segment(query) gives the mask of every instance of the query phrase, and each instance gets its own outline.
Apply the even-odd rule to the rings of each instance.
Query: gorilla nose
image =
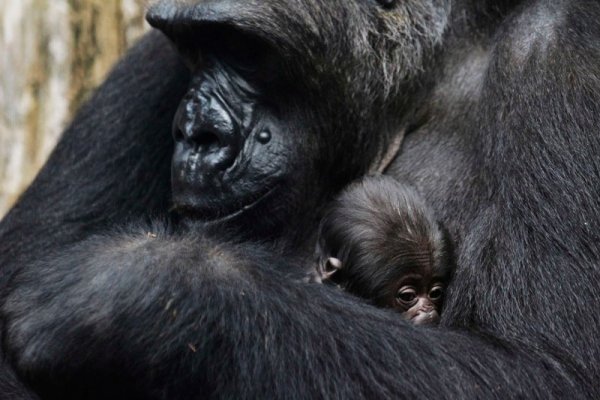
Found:
[[[438,312],[435,310],[431,310],[429,311],[422,311],[417,314],[412,320],[413,324],[418,325],[434,325],[438,323],[440,318]]]
[[[233,164],[239,152],[241,145],[241,135],[231,116],[222,105],[215,101],[203,99],[199,102],[195,101],[184,103],[183,109],[178,118],[175,134],[175,141],[187,148],[187,152],[197,160],[200,171],[207,173],[226,170]]]

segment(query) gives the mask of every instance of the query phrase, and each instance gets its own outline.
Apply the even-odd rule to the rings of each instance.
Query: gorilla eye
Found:
[[[411,287],[402,287],[397,293],[396,295],[396,299],[401,302],[405,303],[409,303],[413,302],[416,298],[416,291]]]
[[[434,286],[429,293],[429,298],[432,300],[439,300],[442,298],[444,291],[443,287],[441,286]]]

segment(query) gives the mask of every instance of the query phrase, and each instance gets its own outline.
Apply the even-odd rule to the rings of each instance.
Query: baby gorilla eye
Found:
[[[410,287],[403,287],[398,290],[398,291],[396,295],[396,299],[399,301],[403,303],[409,303],[413,302],[416,298],[416,292],[414,288]]]
[[[434,301],[439,300],[442,298],[444,292],[444,288],[441,286],[434,286],[429,293],[429,298]]]

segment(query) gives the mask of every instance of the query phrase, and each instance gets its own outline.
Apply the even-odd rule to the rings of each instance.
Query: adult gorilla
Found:
[[[600,397],[599,309],[600,173],[598,128],[600,124],[600,5],[595,1],[405,0],[401,2],[359,0],[161,1],[150,10],[150,21],[173,39],[193,72],[191,79],[159,34],[151,34],[126,57],[75,120],[37,180],[2,223],[0,249],[2,268],[4,370],[0,386],[18,398],[209,398],[308,398],[429,398]],[[414,327],[389,313],[322,286],[298,283],[280,271],[293,265],[287,258],[308,243],[322,204],[345,183],[371,169],[383,167],[402,132],[407,133],[401,150],[387,172],[415,184],[432,204],[457,240],[458,266],[439,330]],[[179,99],[185,97],[176,119],[173,201],[182,221],[170,221],[175,234],[155,227],[149,236],[114,228],[150,216],[169,219],[171,141],[168,128]],[[276,255],[251,244],[227,244],[218,232],[278,242]],[[212,233],[202,234],[194,222],[208,220]]]

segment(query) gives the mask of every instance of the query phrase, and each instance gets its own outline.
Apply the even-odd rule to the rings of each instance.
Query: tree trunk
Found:
[[[0,4],[0,97],[0,218],[30,182],[44,162],[73,114],[94,88],[101,82],[112,65],[119,57],[147,28],[144,22],[144,0],[2,0]]]

